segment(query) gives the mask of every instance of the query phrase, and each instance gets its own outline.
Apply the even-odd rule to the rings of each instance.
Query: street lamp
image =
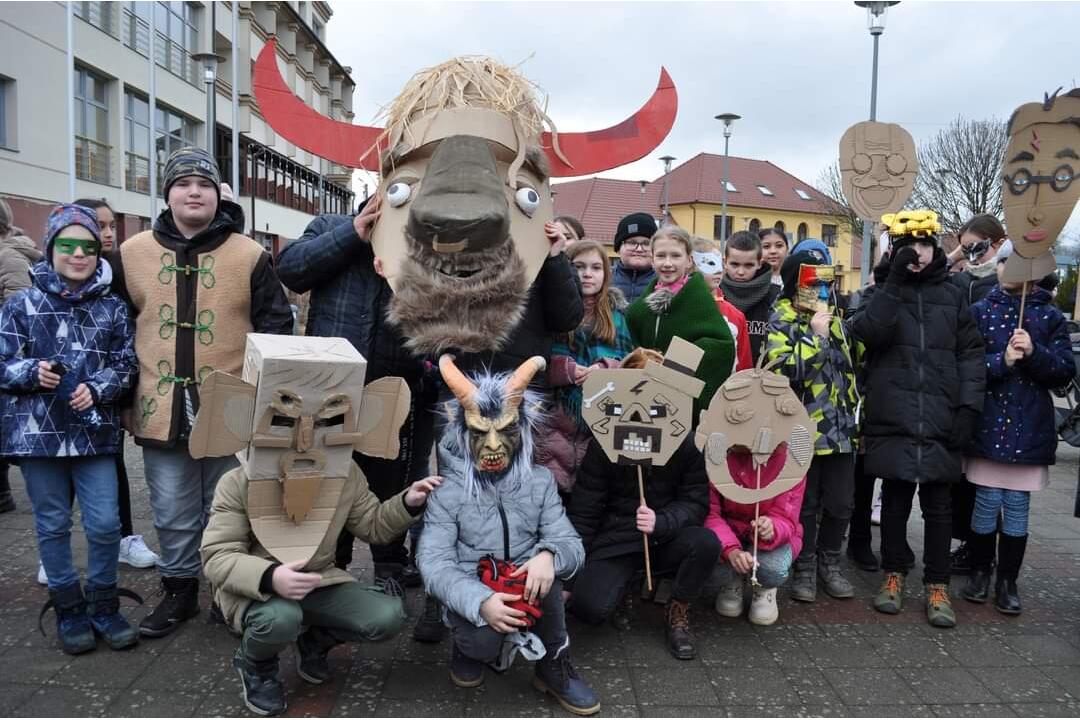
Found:
[[[206,118],[207,133],[206,140],[206,148],[209,155],[216,160],[215,149],[216,115],[216,72],[218,64],[227,60],[224,56],[211,52],[206,53],[197,53],[192,55],[192,60],[204,63],[204,82],[206,86],[207,105]]]
[[[725,113],[715,116],[715,119],[720,120],[724,126],[723,132],[725,141],[724,146],[722,189],[721,242],[726,244],[727,234],[727,208],[729,177],[728,173],[729,151],[729,139],[731,135],[731,126],[734,121],[740,119],[741,116],[733,113]]]
[[[666,155],[659,158],[664,163],[664,179],[663,192],[664,196],[663,203],[663,212],[665,222],[670,222],[669,205],[669,191],[668,178],[672,162],[676,159],[672,156]]]
[[[877,79],[879,44],[879,38],[884,32],[888,8],[898,4],[900,0],[856,0],[855,5],[866,9],[868,29],[873,39],[872,79],[870,111],[870,121],[876,121]],[[872,240],[873,228],[877,219],[863,219],[863,246],[861,270],[861,281],[864,286],[869,279],[870,267],[872,260]]]

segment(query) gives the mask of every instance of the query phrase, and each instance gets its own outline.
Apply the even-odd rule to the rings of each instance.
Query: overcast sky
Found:
[[[652,179],[663,173],[658,157],[669,153],[680,163],[703,151],[723,153],[723,135],[715,115],[727,111],[741,115],[731,139],[731,155],[771,161],[812,184],[836,157],[839,138],[849,125],[869,117],[872,46],[864,11],[849,2],[638,2],[360,3],[330,0],[334,14],[328,26],[328,47],[342,64],[353,67],[355,121],[368,124],[415,71],[463,54],[485,54],[520,68],[549,95],[549,114],[563,131],[598,129],[617,123],[636,111],[655,88],[661,64],[667,67],[679,92],[679,112],[670,136],[647,158],[603,175],[629,179]],[[1043,92],[1080,83],[1080,2],[916,2],[908,0],[890,10],[881,43],[877,119],[902,124],[919,142],[945,127],[955,117],[1006,119],[1019,104],[1042,99]],[[1070,227],[1080,229],[1080,211],[1076,212]]]

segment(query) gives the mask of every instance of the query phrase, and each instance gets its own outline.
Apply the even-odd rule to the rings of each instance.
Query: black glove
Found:
[[[918,255],[914,248],[907,246],[903,246],[895,251],[892,258],[887,279],[887,283],[892,284],[899,284],[909,274],[908,265],[918,263]]]
[[[891,264],[891,257],[887,254],[885,254],[873,269],[874,284],[879,286],[884,285],[888,277]]]

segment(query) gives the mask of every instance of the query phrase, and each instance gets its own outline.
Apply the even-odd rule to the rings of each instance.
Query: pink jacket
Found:
[[[722,556],[726,561],[731,551],[743,548],[743,543],[752,544],[753,533],[750,524],[755,516],[755,505],[736,503],[721,496],[714,486],[710,485],[710,510],[704,525],[715,534],[723,546]],[[793,488],[760,504],[760,516],[767,516],[772,520],[775,530],[772,540],[767,543],[759,539],[758,547],[762,550],[771,550],[787,544],[791,545],[792,557],[798,557],[802,547],[803,529],[799,518],[805,487],[805,478]]]

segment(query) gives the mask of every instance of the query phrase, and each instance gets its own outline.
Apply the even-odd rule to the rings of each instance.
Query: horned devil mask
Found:
[[[549,178],[593,174],[640,159],[657,147],[673,126],[678,101],[674,85],[664,69],[654,95],[638,113],[610,129],[584,133],[556,133],[532,84],[513,69],[486,58],[458,58],[416,74],[385,113],[386,128],[353,125],[325,118],[303,104],[282,80],[275,57],[276,42],[267,42],[256,63],[253,86],[262,113],[273,129],[294,144],[337,163],[381,173],[381,215],[371,241],[394,293],[388,317],[401,327],[413,351],[432,355],[452,347],[468,353],[500,349],[521,317],[529,288],[551,248],[542,227],[553,215]]]
[[[1026,103],[1015,111],[1008,124],[1009,139],[1004,159],[1002,197],[1008,233],[1015,251],[1007,261],[1004,278],[1008,282],[1039,280],[1055,270],[1056,264],[1050,249],[1067,222],[1080,196],[1080,182],[1075,181],[1075,173],[1080,167],[1080,87],[1064,95],[1047,95],[1043,103]]]
[[[596,369],[591,372],[583,387],[582,417],[610,461],[625,465],[664,466],[689,433],[692,425],[693,399],[699,396],[705,383],[693,376],[703,354],[702,349],[676,336],[671,342],[662,364],[650,359],[643,369]]]
[[[534,356],[521,365],[514,373],[481,374],[471,379],[458,370],[451,355],[442,355],[439,361],[440,374],[458,401],[449,405],[449,436],[455,452],[465,463],[465,481],[470,493],[477,493],[485,486],[495,482],[524,480],[532,471],[533,443],[534,433],[539,420],[540,394],[526,390],[535,373],[544,370],[547,364],[541,356]]]
[[[721,386],[702,415],[695,436],[695,443],[704,453],[708,477],[720,494],[738,503],[753,504],[776,496],[796,486],[805,475],[812,459],[815,427],[802,403],[791,388],[788,379],[761,367],[732,374]]]
[[[236,454],[248,479],[248,510],[253,531],[265,548],[283,562],[309,558],[321,543],[351,472],[359,472],[352,460],[353,451],[385,459],[398,456],[400,428],[407,416],[410,398],[408,387],[401,378],[384,377],[364,387],[366,360],[343,338],[299,337],[249,333],[242,379],[218,371],[209,375],[202,385],[199,411],[188,445],[193,458]]]

